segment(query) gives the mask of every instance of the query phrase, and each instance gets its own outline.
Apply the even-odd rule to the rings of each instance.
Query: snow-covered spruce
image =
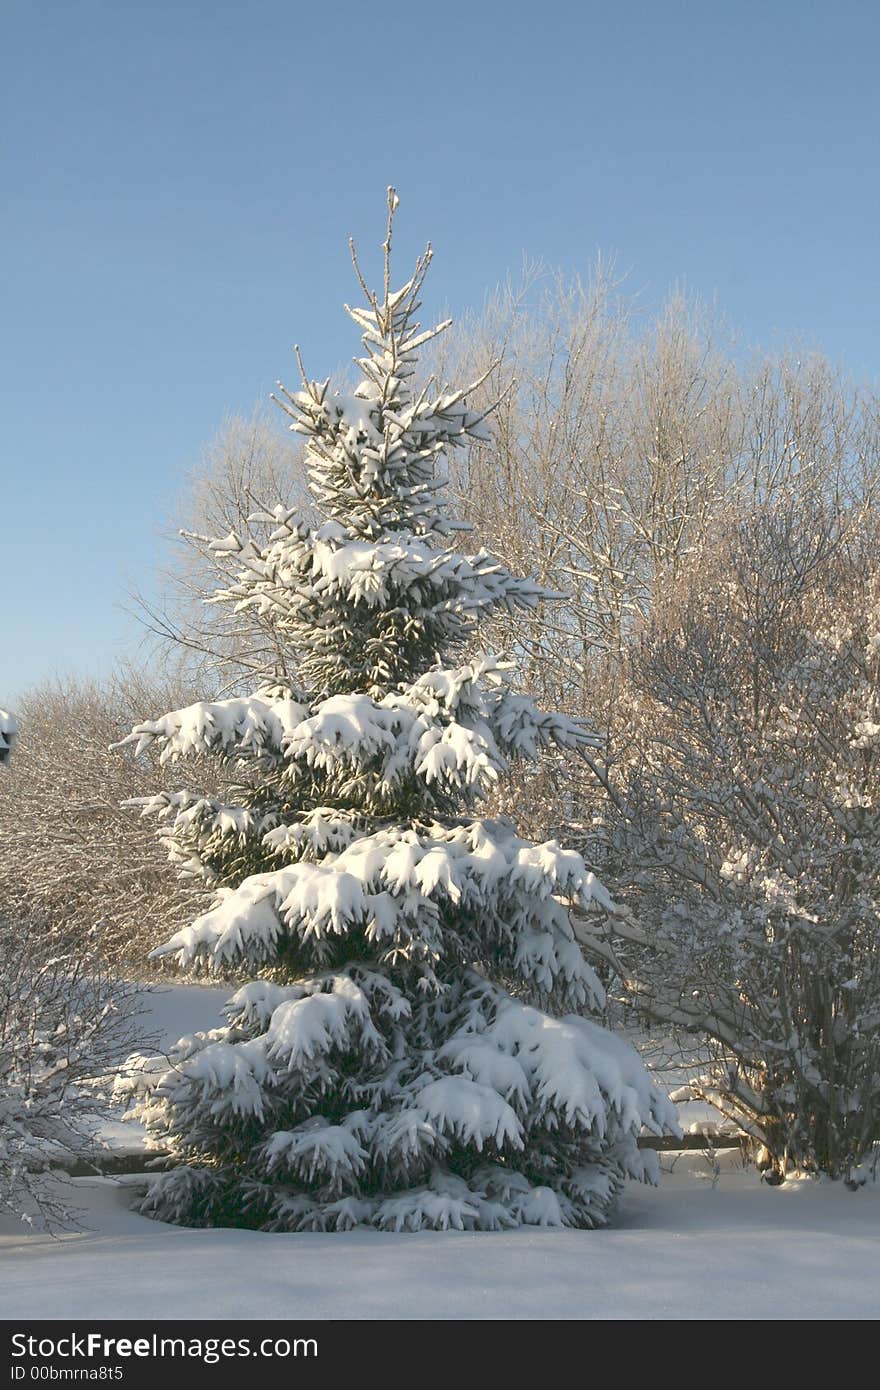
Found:
[[[674,1114],[628,1045],[576,1011],[602,1008],[602,989],[573,938],[567,907],[607,908],[609,897],[575,853],[521,839],[509,821],[479,819],[476,803],[516,757],[534,758],[551,743],[576,753],[595,741],[582,726],[543,712],[511,688],[509,666],[492,656],[467,657],[477,619],[499,605],[534,607],[554,597],[481,554],[466,557],[446,547],[454,526],[441,505],[444,451],[481,434],[462,391],[412,390],[416,350],[446,325],[423,334],[414,320],[431,250],[401,291],[390,292],[391,193],[383,296],[349,312],[363,333],[362,383],[351,397],[309,380],[281,402],[308,443],[310,485],[322,522],[313,528],[281,508],[267,545],[234,534],[213,546],[224,580],[215,597],[247,615],[271,612],[284,649],[254,695],[198,704],[137,725],[127,742],[160,746],[162,759],[220,756],[237,772],[234,805],[185,790],[143,802],[143,814],[157,814],[180,872],[200,875],[218,889],[213,907],[158,950],[188,965],[260,973],[229,1000],[227,1027],[180,1040],[166,1061],[140,1059],[130,1083],[155,1142],[175,1155],[179,1164],[153,1181],[140,1209],[180,1223],[242,1225],[271,1230],[332,1230],[363,1223],[394,1230],[605,1224],[626,1177],[651,1178],[650,1157],[636,1147],[639,1131],[674,1129]]]

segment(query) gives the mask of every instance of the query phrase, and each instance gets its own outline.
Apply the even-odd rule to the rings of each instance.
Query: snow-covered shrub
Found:
[[[125,962],[127,970],[143,971],[147,951],[169,931],[187,920],[201,899],[195,885],[180,884],[150,830],[121,808],[120,803],[168,780],[153,758],[119,757],[108,748],[130,725],[143,700],[184,697],[189,688],[185,680],[158,680],[129,670],[98,683],[65,678],[36,688],[21,697],[18,712],[21,731],[0,785],[0,909],[12,920],[35,913],[113,960]]]
[[[585,726],[542,711],[511,688],[507,663],[472,650],[475,626],[494,610],[536,609],[557,597],[532,580],[517,578],[485,552],[460,554],[447,539],[458,529],[443,505],[444,455],[484,433],[460,389],[412,389],[417,351],[441,329],[423,333],[414,319],[431,252],[400,291],[390,289],[391,192],[383,294],[348,312],[363,333],[362,381],[353,395],[308,380],[280,401],[304,440],[317,525],[284,506],[254,519],[271,534],[231,534],[211,546],[224,581],[213,597],[255,623],[271,612],[278,650],[253,694],[193,705],[138,724],[127,742],[138,753],[157,746],[163,763],[212,755],[236,770],[237,795],[219,799],[189,790],[152,796],[143,811],[161,817],[175,863],[218,889],[213,906],[156,951],[186,965],[248,970],[255,975],[227,1004],[228,1026],[180,1040],[165,1068],[142,1064],[134,1081],[153,1138],[181,1164],[151,1184],[143,1211],[189,1224],[239,1224],[273,1230],[335,1230],[363,1222],[393,1230],[605,1223],[625,1178],[650,1176],[650,1158],[636,1147],[639,1130],[675,1128],[672,1106],[653,1087],[634,1050],[580,1012],[601,1010],[604,992],[575,942],[567,908],[608,906],[608,895],[575,852],[521,838],[510,820],[477,817],[476,803],[515,763],[555,746],[574,759],[594,741]]]
[[[615,936],[595,942],[651,1018],[707,1035],[713,1065],[695,1092],[738,1121],[752,1138],[761,1162],[778,1179],[791,1167],[848,1176],[880,1138],[880,591],[876,523],[799,500],[738,520],[681,574],[634,652],[630,682],[621,683],[617,719],[622,754],[609,800],[608,825],[618,866],[614,889],[634,910],[608,923]]]
[[[131,990],[116,983],[93,955],[86,957],[78,940],[33,921],[11,921],[0,917],[0,1209],[32,1225],[59,1226],[74,1216],[65,1199],[65,1189],[48,1169],[62,1167],[71,1158],[96,1151],[93,1120],[101,1114],[112,1077],[136,1039],[136,1007]]]

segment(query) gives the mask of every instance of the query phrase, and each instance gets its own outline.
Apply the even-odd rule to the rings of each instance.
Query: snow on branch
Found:
[[[160,761],[164,763],[183,757],[231,753],[256,756],[268,754],[280,757],[285,738],[308,713],[307,708],[288,697],[274,698],[258,692],[252,696],[209,702],[199,702],[137,725],[128,736],[112,746],[118,749],[133,744],[136,757],[156,741],[161,746]]]
[[[609,895],[575,852],[562,850],[554,840],[538,846],[517,836],[509,826],[499,822],[476,821],[450,830],[438,824],[425,834],[404,828],[391,828],[360,837],[338,855],[318,863],[303,862],[246,879],[237,889],[224,891],[213,908],[170,938],[153,956],[175,955],[183,966],[203,958],[213,970],[244,960],[256,963],[270,960],[287,938],[307,957],[318,963],[327,958],[333,938],[361,930],[380,955],[391,959],[401,954],[431,969],[445,951],[441,921],[442,906],[448,902],[473,919],[474,930],[497,918],[502,948],[506,932],[515,934],[507,949],[513,969],[542,989],[569,988],[581,999],[603,1000],[601,987],[578,950],[564,903],[611,908]]]

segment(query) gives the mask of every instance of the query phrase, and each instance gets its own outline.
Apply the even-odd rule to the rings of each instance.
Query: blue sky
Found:
[[[375,268],[389,181],[401,192],[397,247],[401,270],[430,237],[437,252],[430,283],[436,306],[464,310],[530,255],[565,269],[588,271],[598,249],[613,257],[648,304],[659,300],[676,280],[715,302],[746,343],[777,345],[795,338],[815,343],[860,379],[880,380],[880,179],[878,175],[880,10],[871,0],[653,3],[546,0],[388,7],[342,0],[327,6],[280,0],[114,3],[110,0],[2,0],[4,75],[0,96],[2,489],[0,703],[56,671],[100,672],[138,645],[137,627],[124,609],[132,586],[150,591],[183,480],[228,412],[251,410],[278,378],[293,379],[292,343],[300,342],[312,375],[327,374],[358,347],[340,303],[354,294],[345,239],[352,233]]]

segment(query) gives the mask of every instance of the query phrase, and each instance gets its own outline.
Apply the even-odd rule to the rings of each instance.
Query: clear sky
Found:
[[[430,284],[437,306],[474,306],[527,256],[587,272],[598,250],[614,256],[630,287],[659,300],[676,280],[714,301],[747,343],[771,345],[806,337],[859,378],[880,379],[880,173],[878,169],[880,9],[873,0],[577,0],[450,0],[438,5],[222,0],[2,0],[0,283],[0,498],[0,704],[55,671],[99,672],[136,645],[135,626],[124,610],[130,587],[149,589],[185,475],[229,412],[249,412],[279,378],[295,378],[292,343],[301,343],[311,375],[326,375],[358,347],[340,303],[354,294],[345,239],[352,233],[375,268],[388,182],[401,194],[397,247],[402,270],[429,237],[436,253]]]

